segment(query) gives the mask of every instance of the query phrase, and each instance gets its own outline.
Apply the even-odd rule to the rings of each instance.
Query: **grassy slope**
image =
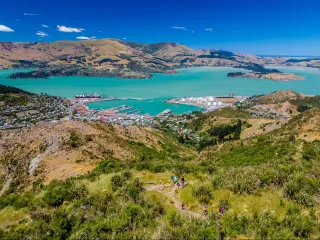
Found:
[[[201,238],[270,238],[274,239],[313,238],[319,237],[319,222],[320,217],[319,194],[320,144],[315,138],[308,142],[301,138],[300,128],[311,135],[316,136],[320,114],[319,110],[312,110],[295,117],[280,129],[261,136],[243,140],[229,142],[204,150],[196,160],[193,156],[193,152],[180,145],[174,140],[158,131],[151,134],[159,140],[159,147],[153,148],[138,141],[125,140],[135,153],[132,161],[107,159],[99,164],[93,172],[66,182],[54,182],[47,186],[43,186],[36,181],[32,190],[21,195],[12,194],[0,198],[1,213],[6,216],[6,221],[0,219],[1,237],[6,238],[22,238],[26,236],[37,238],[41,236],[76,239],[107,238],[166,238],[171,239],[184,238],[188,239]],[[206,203],[210,213],[208,217],[190,218],[176,208],[169,192],[171,187],[153,191],[143,190],[140,184],[145,187],[170,184],[170,175],[184,176],[189,183],[186,188],[174,190],[174,199],[179,202],[185,201],[188,211],[201,214]],[[225,214],[219,214],[217,210],[221,205],[228,206]],[[9,225],[13,225],[9,233]]]

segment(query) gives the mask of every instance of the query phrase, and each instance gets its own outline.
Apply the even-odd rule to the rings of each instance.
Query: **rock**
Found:
[[[41,155],[40,153],[37,157],[33,158],[30,162],[29,168],[29,172],[30,176],[32,176],[37,168],[40,164],[43,159],[42,153]]]

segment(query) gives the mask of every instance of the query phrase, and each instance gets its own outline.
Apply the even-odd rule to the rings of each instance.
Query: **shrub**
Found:
[[[44,198],[43,200],[49,205],[54,206],[58,206],[62,204],[64,200],[68,197],[68,192],[66,188],[62,186],[56,186],[47,190],[47,191],[44,196]]]
[[[2,209],[8,206],[12,206],[17,209],[23,208],[28,206],[30,203],[32,196],[29,194],[17,195],[19,194],[9,194],[11,195],[1,196],[0,199],[0,209]]]
[[[126,179],[125,179],[119,175],[114,175],[111,179],[111,187],[113,191],[117,191],[119,189],[124,186]]]
[[[143,184],[140,180],[136,178],[137,179],[134,179],[132,183],[130,183],[127,189],[128,196],[132,198],[135,201],[137,201],[140,194],[143,190]]]
[[[120,160],[116,159],[107,159],[102,161],[101,161],[94,170],[94,173],[100,173],[104,174],[106,173],[117,172],[121,171],[124,166],[123,165]]]
[[[201,202],[199,203],[208,204],[213,197],[212,191],[212,187],[209,185],[201,185],[193,189],[193,196],[194,196]]]
[[[221,180],[226,188],[238,194],[249,193],[253,193],[258,189],[260,188],[260,179],[255,169],[243,169],[239,168],[241,169],[234,169],[228,172],[227,174],[223,173],[222,174],[223,179]]]
[[[132,173],[129,171],[124,171],[121,175],[121,177],[125,179],[126,180],[128,180],[132,178]]]
[[[284,186],[284,196],[293,200],[300,204],[301,204],[308,207],[313,206],[315,203],[315,197],[319,197],[319,193],[320,185],[319,181],[307,178],[308,177],[301,176],[297,176],[286,184]]]
[[[73,130],[70,134],[69,143],[71,147],[76,148],[80,145],[80,138],[76,132],[74,131]]]
[[[70,222],[66,213],[62,211],[57,211],[54,215],[54,216],[51,222],[50,223],[51,230],[53,231],[53,234],[56,239],[66,239],[68,236],[72,228],[72,226]]]
[[[47,186],[45,195],[44,195],[43,199],[48,205],[53,206],[57,206],[61,205],[64,201],[69,200],[75,200],[87,195],[88,193],[86,189],[83,185],[79,187],[75,185],[74,184],[71,180],[69,180],[65,182],[54,180]]]
[[[132,204],[125,208],[125,214],[132,226],[138,223],[142,219],[144,214],[143,215],[143,210],[141,206],[134,204]]]
[[[86,139],[87,142],[93,141],[92,135],[86,135],[85,139]]]
[[[175,212],[170,212],[168,215],[169,224],[172,226],[177,227],[178,227],[182,226],[183,222],[182,216],[176,212],[174,211]]]
[[[316,160],[320,160],[320,142],[316,141],[315,142],[309,143],[304,143],[304,145],[302,155],[303,159],[308,160],[306,161]]]

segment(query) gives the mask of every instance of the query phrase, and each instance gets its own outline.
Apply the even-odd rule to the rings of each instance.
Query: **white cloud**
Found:
[[[92,36],[91,39],[96,39],[96,36]]]
[[[97,38],[95,36],[91,37],[81,36],[77,37],[75,37],[79,40],[94,40]]]
[[[78,33],[83,31],[86,29],[79,28],[75,28],[63,26],[58,25],[57,28],[58,31],[63,32],[67,32],[71,33],[72,32],[76,32]]]
[[[44,15],[42,14],[28,13],[24,13],[24,16],[35,16]]]
[[[41,37],[46,37],[49,35],[44,32],[40,31],[39,31],[35,34]]]
[[[207,31],[213,31],[213,29],[211,28],[207,28],[203,30]]]
[[[194,31],[193,29],[192,33],[196,32]]]
[[[6,26],[2,25],[0,25],[0,32],[14,32],[14,30]]]
[[[44,24],[41,24],[41,26],[45,28],[49,28],[49,26]]]
[[[179,26],[175,26],[171,28],[173,28],[173,29],[186,30],[188,29],[185,27]]]
[[[97,31],[100,33],[103,31],[99,30]]]
[[[121,39],[125,40],[128,38],[125,37]]]
[[[91,38],[83,36],[78,36],[80,37],[76,37],[77,39],[82,40],[89,40]]]

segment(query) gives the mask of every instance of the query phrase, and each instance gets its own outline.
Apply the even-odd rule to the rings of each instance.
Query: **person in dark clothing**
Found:
[[[185,211],[185,203],[183,201],[181,205],[183,211],[184,209]]]
[[[220,207],[219,209],[219,213],[224,213],[224,207]]]
[[[185,182],[185,180],[183,176],[181,180],[182,180],[182,186],[184,186]]]
[[[204,211],[203,215],[206,216],[208,213],[208,205],[205,205]]]

